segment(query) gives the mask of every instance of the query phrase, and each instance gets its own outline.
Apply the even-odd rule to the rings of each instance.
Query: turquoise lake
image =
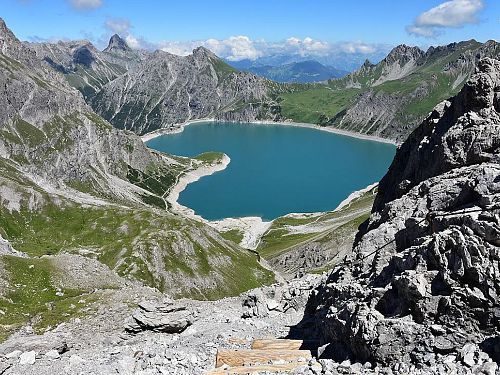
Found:
[[[218,151],[226,153],[231,159],[229,166],[223,171],[204,177],[197,182],[191,184],[180,194],[179,203],[192,209],[207,220],[215,220],[231,217],[258,216],[267,221],[292,212],[312,212],[332,210],[351,193],[380,180],[387,170],[397,149],[394,145],[350,137],[309,128],[275,125],[206,122],[191,124],[180,133],[161,136],[146,142],[150,148],[176,155],[195,156],[208,151]]]

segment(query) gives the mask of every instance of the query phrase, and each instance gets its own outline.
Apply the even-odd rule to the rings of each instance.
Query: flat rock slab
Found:
[[[183,305],[177,304],[174,302],[169,302],[157,304],[153,302],[146,301],[139,304],[139,308],[133,313],[131,318],[124,326],[125,330],[132,333],[148,330],[156,332],[173,333],[179,333],[183,331],[192,324],[194,319],[192,313]]]

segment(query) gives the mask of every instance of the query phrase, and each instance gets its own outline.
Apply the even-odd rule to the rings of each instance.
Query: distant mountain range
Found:
[[[233,62],[227,62],[232,66],[241,70],[250,72],[277,82],[288,83],[306,83],[326,81],[327,79],[340,78],[348,74],[348,71],[340,70],[331,66],[326,66],[314,60],[310,60],[290,63],[277,66],[267,65],[255,65],[255,61],[250,65],[248,60]]]
[[[321,61],[312,61],[304,56],[284,55],[232,62],[233,67],[204,47],[196,48],[190,56],[178,56],[162,51],[133,51],[119,35],[113,35],[106,50],[100,51],[87,41],[26,44],[45,65],[62,74],[69,84],[81,91],[87,103],[100,115],[117,127],[142,134],[193,119],[206,118],[235,121],[251,121],[256,120],[305,122],[403,141],[437,103],[456,94],[473,71],[479,58],[488,57],[499,58],[499,44],[493,40],[483,43],[472,40],[422,50],[417,47],[402,45],[395,47],[378,64],[366,59],[354,72],[340,78],[328,79],[345,73],[330,68]],[[350,54],[341,54],[335,57],[337,61]]]
[[[314,61],[328,67],[334,67],[340,71],[352,72],[360,68],[366,59],[376,63],[380,62],[389,52],[391,48],[380,48],[373,52],[369,53],[363,53],[355,52],[349,53],[340,50],[323,55],[279,53],[261,57],[254,60],[246,59],[235,61],[226,61],[235,68],[242,70],[247,70],[252,67],[267,66],[275,67],[290,64],[303,62]]]
[[[500,58],[500,44],[493,40],[482,43],[471,40],[435,47],[431,47],[426,51],[406,45],[396,46],[379,64],[373,64],[367,60],[360,69],[340,79],[330,80],[327,84],[303,85],[290,92],[280,95],[280,116],[296,121],[315,123],[351,131],[403,141],[438,103],[457,94],[474,70],[480,58],[487,57]]]

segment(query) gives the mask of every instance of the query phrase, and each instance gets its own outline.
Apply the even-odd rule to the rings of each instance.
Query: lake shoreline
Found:
[[[315,130],[322,131],[344,136],[365,140],[389,144],[400,146],[396,141],[380,137],[363,134],[330,127],[323,127],[315,124],[294,122],[290,121],[249,121],[241,122],[217,120],[213,118],[206,118],[202,119],[191,120],[173,125],[175,128],[165,128],[156,130],[145,134],[141,136],[142,141],[145,142],[164,135],[181,133],[184,129],[184,127],[192,124],[208,122],[244,123],[262,125],[276,125],[297,127],[314,129]]]
[[[220,162],[215,164],[207,165],[200,164],[197,168],[190,170],[181,176],[176,183],[170,190],[165,199],[171,206],[171,211],[180,214],[187,218],[199,221],[210,226],[220,232],[226,232],[232,230],[237,230],[243,233],[243,238],[238,245],[247,250],[256,250],[260,243],[262,237],[271,226],[274,220],[284,217],[291,217],[298,218],[324,214],[330,212],[335,212],[341,209],[367,191],[377,186],[379,182],[369,185],[362,189],[351,192],[336,208],[331,211],[305,212],[303,213],[289,213],[269,221],[265,221],[260,217],[255,216],[239,217],[230,217],[218,220],[208,220],[197,214],[194,210],[179,203],[178,201],[180,193],[185,190],[188,185],[197,181],[204,177],[209,176],[226,169],[230,162],[229,156],[224,154]]]
[[[210,164],[193,162],[190,169],[182,175],[174,185],[166,196],[166,200],[171,207],[171,211],[178,213],[187,218],[202,222],[210,226],[220,232],[225,232],[233,230],[237,230],[241,233],[243,238],[239,244],[242,248],[253,250],[257,249],[263,236],[271,226],[274,220],[279,219],[268,220],[255,216],[229,217],[221,219],[211,220],[203,218],[192,209],[179,203],[179,196],[186,189],[188,185],[197,181],[206,176],[209,176],[221,171],[225,170],[231,161],[228,155],[223,154],[223,158],[216,163]],[[394,144],[393,142],[375,137],[352,134],[345,134],[346,132],[328,128],[323,128],[316,125],[289,122],[281,123],[259,122],[255,121],[250,124],[263,125],[278,125],[282,124],[286,126],[304,127],[324,131],[335,133],[345,136],[390,144]],[[280,217],[292,216],[295,217],[307,217],[313,215],[318,215],[339,210],[364,192],[372,188],[377,184],[372,184],[360,190],[354,190],[339,203],[333,210],[310,212],[303,212],[289,213]],[[147,134],[141,137],[145,142],[163,135],[182,133],[185,127],[191,124],[209,122],[216,122],[216,119],[200,119],[193,121],[188,121],[181,124],[177,124],[177,128],[161,129]]]

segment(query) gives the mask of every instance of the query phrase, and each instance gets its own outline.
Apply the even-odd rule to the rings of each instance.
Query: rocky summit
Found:
[[[498,337],[500,292],[499,276],[500,232],[500,61],[487,58],[480,61],[474,74],[457,96],[440,103],[399,149],[387,174],[381,182],[370,219],[362,226],[352,253],[336,268],[310,301],[307,312],[314,317],[322,341],[336,361],[370,362],[398,373],[412,371],[424,373],[495,373],[500,345]]]

